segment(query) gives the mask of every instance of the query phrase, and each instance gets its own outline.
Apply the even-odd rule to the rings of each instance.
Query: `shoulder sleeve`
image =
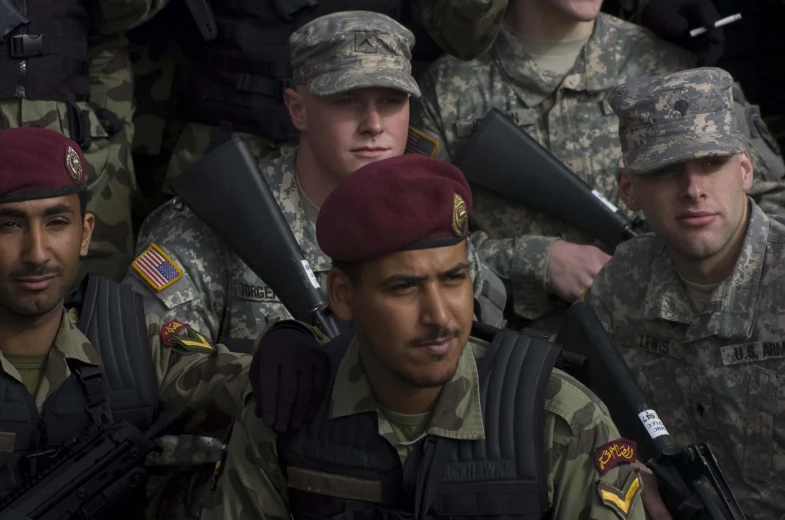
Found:
[[[561,371],[555,370],[548,384],[546,403],[546,452],[548,456],[548,484],[552,510],[551,517],[555,520],[573,520],[579,518],[590,518],[594,520],[645,520],[645,513],[641,499],[642,481],[638,470],[627,461],[635,461],[634,449],[630,450],[627,442],[619,438],[619,433],[609,416],[605,405],[584,386]],[[618,444],[621,454],[611,463],[598,463],[598,452]]]
[[[123,283],[131,286],[145,298],[145,311],[158,314],[162,322],[176,319],[207,335],[210,341],[217,341],[229,289],[229,253],[222,241],[194,214],[186,208],[175,207],[172,201],[154,212],[147,218],[139,236],[137,247],[137,256],[129,267]]]
[[[448,143],[441,112],[437,91],[437,84],[439,76],[439,70],[438,65],[440,61],[433,63],[418,82],[421,90],[421,96],[413,101],[411,111],[410,141],[424,139],[428,144],[436,147],[429,155],[442,160],[451,161],[447,143]]]
[[[424,0],[420,3],[423,22],[430,36],[448,53],[460,59],[469,60],[477,56],[489,48],[493,42],[502,24],[508,0],[465,0],[460,2],[441,0]]]
[[[251,361],[250,355],[231,352],[221,344],[214,345],[205,337],[185,324],[175,320],[164,323],[155,315],[147,314],[146,319],[151,346],[155,373],[159,388],[159,398],[162,409],[183,409],[182,433],[220,437],[224,435],[232,419],[238,412],[241,397],[248,381],[248,371]]]
[[[217,486],[206,498],[201,520],[233,520],[241,518],[247,520],[281,520],[290,518],[288,510],[287,483],[278,462],[278,458],[275,435],[255,414],[250,388],[245,395],[243,407],[233,427],[225,458],[218,470]]]

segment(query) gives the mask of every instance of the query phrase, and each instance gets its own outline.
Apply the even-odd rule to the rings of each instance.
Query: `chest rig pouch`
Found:
[[[141,296],[115,282],[90,274],[79,290],[67,299],[66,306],[81,308],[78,326],[102,359],[102,365],[94,366],[75,360],[67,360],[72,373],[44,403],[40,414],[32,397],[24,385],[5,374],[0,374],[0,437],[8,449],[0,452],[0,495],[16,487],[45,466],[47,458],[68,440],[92,424],[104,425],[125,420],[143,431],[148,428],[157,414],[158,392],[148,334],[145,325]]]
[[[546,463],[543,452],[545,388],[561,349],[534,335],[498,329],[475,322],[471,336],[491,341],[486,356],[478,362],[481,402],[485,438],[478,440],[456,440],[433,436],[427,437],[419,451],[402,466],[397,451],[378,432],[377,416],[373,412],[329,419],[331,399],[326,399],[310,424],[298,432],[278,439],[278,451],[289,485],[291,512],[295,519],[331,518],[338,519],[366,519],[497,518],[530,520],[543,518],[549,510]],[[350,334],[340,336],[326,346],[332,367],[332,389],[336,372],[352,338]]]

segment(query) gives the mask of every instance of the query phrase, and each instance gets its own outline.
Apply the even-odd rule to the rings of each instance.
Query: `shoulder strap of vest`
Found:
[[[536,475],[540,511],[548,511],[550,507],[547,484],[547,464],[544,451],[544,424],[546,388],[554,366],[561,353],[561,348],[545,340],[545,336],[537,331],[527,329],[521,332],[510,330],[501,330],[479,323],[473,327],[473,335],[476,331],[480,339],[494,333],[487,353],[477,366],[480,379],[483,414],[486,424],[486,437],[493,436],[500,445],[506,437],[514,446],[498,446],[503,452],[514,453],[519,475]],[[492,423],[487,419],[506,417],[513,417],[513,436],[501,435],[504,425],[498,420]],[[511,395],[509,385],[514,383],[515,396]]]
[[[82,292],[79,328],[99,354],[105,374],[111,385],[109,400],[112,410],[125,409],[141,417],[128,417],[134,423],[137,418],[146,428],[157,414],[158,400],[158,391],[152,359],[152,353],[145,323],[142,297],[130,288],[96,275],[89,275]]]

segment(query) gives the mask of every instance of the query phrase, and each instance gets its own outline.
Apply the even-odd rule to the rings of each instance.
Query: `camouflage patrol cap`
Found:
[[[616,88],[611,95],[610,104],[619,118],[619,133],[625,166],[635,174],[650,173],[670,165],[698,158],[729,155],[740,153],[746,149],[746,143],[738,128],[733,109],[732,77],[720,68],[699,68],[679,72],[632,80]]]
[[[364,11],[345,11],[324,16],[310,22],[299,29],[290,36],[289,41],[295,85],[305,85],[312,94],[320,96],[335,94],[366,87],[388,87],[408,93],[416,97],[420,97],[420,90],[411,73],[411,50],[414,44],[414,36],[410,31],[391,18],[382,14]]]

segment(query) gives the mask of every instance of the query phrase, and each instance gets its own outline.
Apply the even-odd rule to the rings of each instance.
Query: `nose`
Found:
[[[698,201],[706,197],[706,193],[703,184],[704,182],[708,182],[708,176],[701,174],[690,167],[687,167],[683,174],[683,196],[691,200]]]
[[[51,258],[51,256],[44,231],[40,228],[36,226],[32,226],[27,230],[25,238],[22,259],[26,264],[41,265],[46,264]]]
[[[447,328],[450,322],[450,317],[447,304],[438,284],[434,284],[433,286],[429,285],[423,291],[421,298],[421,320],[423,324],[430,327]]]
[[[360,132],[365,135],[376,136],[383,132],[383,126],[381,114],[379,112],[375,107],[371,106],[366,109],[360,129]]]

